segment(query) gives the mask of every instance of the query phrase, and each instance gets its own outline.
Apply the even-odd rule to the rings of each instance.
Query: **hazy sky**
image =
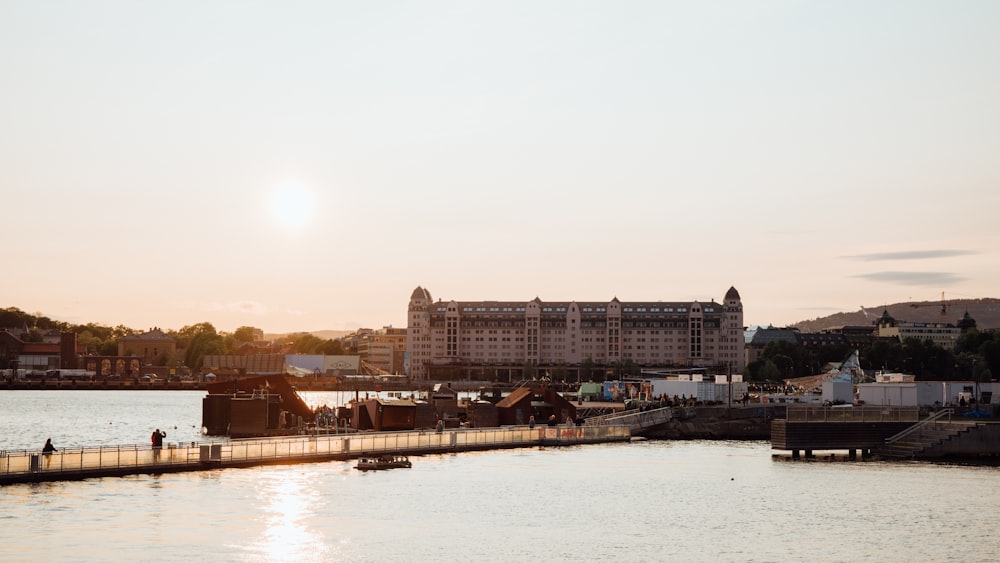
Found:
[[[225,332],[247,324],[272,332],[406,325],[407,299],[418,285],[444,300],[721,300],[731,285],[742,293],[746,324],[783,324],[897,301],[999,296],[1000,261],[1000,1],[680,2],[659,1],[347,2],[136,2],[0,0],[0,263],[0,304],[70,322],[172,328],[208,321]]]

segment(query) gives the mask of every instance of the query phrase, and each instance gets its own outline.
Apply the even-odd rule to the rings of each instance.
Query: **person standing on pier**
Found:
[[[42,452],[46,459],[46,468],[51,462],[51,454],[57,450],[52,443],[49,437],[44,445]]]
[[[151,434],[151,442],[154,460],[158,460],[161,448],[163,444],[163,439],[167,435],[158,428]]]
[[[163,442],[163,438],[166,438],[166,433],[157,428],[151,435],[151,444],[154,449],[158,449],[162,448]]]

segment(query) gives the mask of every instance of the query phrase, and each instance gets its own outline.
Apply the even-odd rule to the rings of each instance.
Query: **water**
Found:
[[[856,561],[995,561],[1000,559],[993,522],[1000,499],[1000,469],[989,467],[911,463],[775,461],[766,442],[645,441],[628,444],[513,450],[413,457],[414,469],[364,473],[353,469],[349,461],[0,487],[0,560],[150,560],[275,561],[598,561]],[[85,428],[84,419],[107,418],[111,409],[103,404],[140,403],[131,421],[119,412],[115,423],[135,432],[161,420],[181,419],[194,399],[200,425],[200,393],[174,392],[117,392],[96,402],[95,392],[66,392],[68,396],[44,400],[51,392],[40,392],[43,402],[61,404],[63,418]],[[7,429],[20,428],[20,406],[38,404],[28,392],[0,393],[0,447],[9,449]],[[26,430],[33,448],[45,430]]]
[[[135,444],[148,445],[151,434],[157,427],[168,433],[165,442],[218,441],[222,438],[202,436],[202,400],[207,394],[203,391],[94,391],[53,390],[49,391],[0,391],[0,450],[40,449],[47,438],[51,438],[57,448]],[[336,392],[301,392],[301,396],[310,407],[343,405],[355,397],[355,391]],[[360,392],[357,397],[388,398],[389,392]]]

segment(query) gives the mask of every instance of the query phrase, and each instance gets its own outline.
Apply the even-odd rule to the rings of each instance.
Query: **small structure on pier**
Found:
[[[450,387],[450,385],[435,384],[432,389],[430,395],[430,399],[435,411],[440,418],[457,418],[460,411],[458,404],[458,392]]]
[[[478,428],[495,427],[499,426],[498,410],[496,405],[486,400],[480,400],[476,401],[470,401],[466,407],[467,421],[470,428]]]
[[[552,415],[560,424],[567,419],[576,420],[576,406],[553,389],[544,387],[523,387],[516,389],[506,397],[496,404],[499,423],[503,425],[520,425],[527,424],[530,417],[534,416],[538,424],[544,424]]]
[[[227,435],[231,437],[254,437],[280,433],[282,429],[301,425],[302,421],[312,421],[314,413],[282,375],[270,375],[223,382],[211,383],[206,386],[208,393],[202,404],[202,424],[208,435]]]
[[[425,402],[406,399],[384,401],[376,398],[363,401],[352,403],[351,426],[354,430],[395,431],[433,428],[437,419],[435,415],[433,406]]]

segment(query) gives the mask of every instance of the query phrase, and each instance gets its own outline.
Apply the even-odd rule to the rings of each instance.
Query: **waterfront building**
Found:
[[[133,356],[138,357],[143,365],[156,363],[158,366],[163,364],[157,360],[174,357],[176,350],[176,342],[158,328],[152,328],[146,333],[125,336],[118,341],[118,356]]]
[[[628,364],[644,367],[707,367],[723,372],[739,373],[744,367],[743,309],[739,292],[731,286],[722,302],[623,302],[615,298],[605,302],[543,301],[537,297],[530,301],[434,301],[427,289],[416,287],[409,301],[407,334],[408,374],[412,380],[465,378],[478,379],[520,379],[524,371],[538,370],[537,375],[561,373],[566,380],[604,379],[606,368]]]
[[[403,373],[404,353],[405,355],[407,330],[403,328],[395,328],[391,326],[386,326],[380,329],[361,328],[347,335],[340,339],[345,351],[351,353],[356,354],[374,371],[387,374],[398,374]]]
[[[0,330],[0,369],[5,369],[43,372],[55,369],[73,369],[78,367],[78,360],[86,351],[84,346],[77,343],[76,333],[50,330],[40,335],[41,341],[31,341],[31,333],[28,329],[6,328]]]
[[[746,344],[744,349],[745,363],[749,364],[758,360],[765,347],[772,342],[786,342],[795,345],[799,344],[798,338],[799,333],[798,329],[793,327],[788,328],[760,327],[753,331],[753,335]]]

